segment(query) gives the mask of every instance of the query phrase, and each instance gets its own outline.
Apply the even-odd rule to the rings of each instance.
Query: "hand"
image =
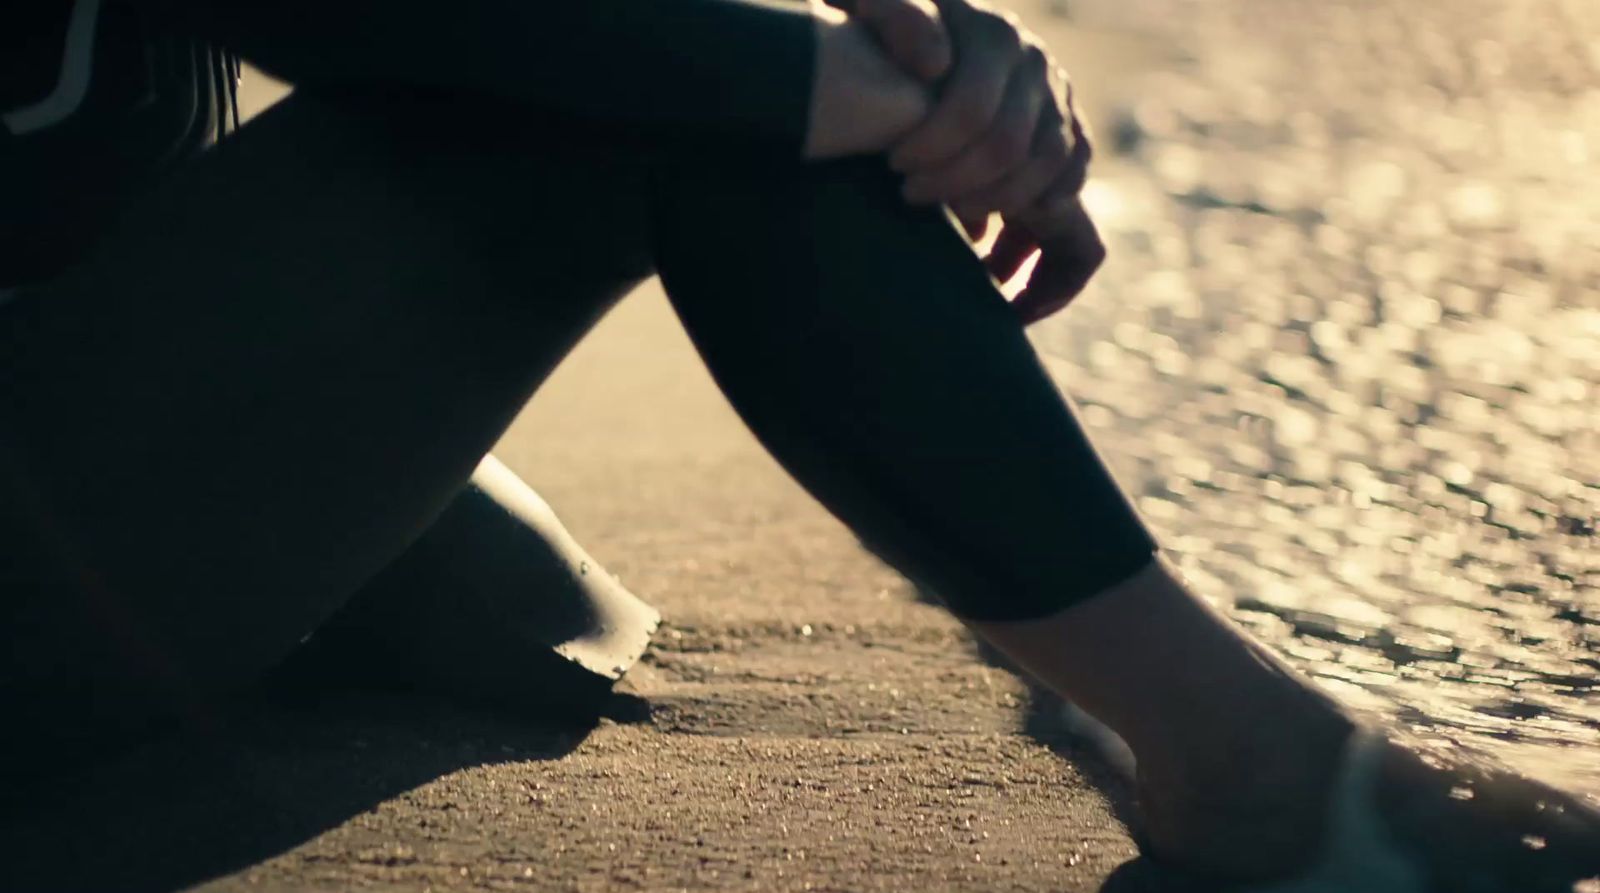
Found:
[[[835,9],[813,2],[817,25],[816,62],[809,123],[803,153],[809,161],[885,151],[930,113],[931,89],[910,72],[930,70],[926,49],[920,46],[927,30],[941,31],[928,8],[916,6],[912,0],[894,0],[902,9],[871,22],[886,29],[880,35],[867,20],[852,19]],[[887,55],[887,46],[906,60],[904,69]],[[916,28],[916,19],[923,19],[922,28]]]
[[[1077,198],[1086,178],[1091,153],[1089,140],[1074,110],[1066,78],[1032,36],[1020,31],[1011,20],[962,0],[936,0],[955,55],[932,113],[891,150],[891,164],[906,175],[905,198],[916,203],[947,203],[973,237],[981,239],[990,213],[1001,213],[1005,226],[986,264],[1002,280],[1012,277],[1037,249],[1042,260],[1014,304],[1026,323],[1039,320],[1064,307],[1087,283],[1105,257],[1104,246]],[[930,19],[913,0],[857,0],[856,17],[874,27],[894,63],[928,83],[940,50],[923,32]]]
[[[1063,309],[1084,289],[1108,255],[1096,228],[1074,193],[1059,204],[1045,203],[1022,214],[1004,217],[1002,229],[984,263],[994,277],[1002,282],[1009,281],[1037,250],[1040,257],[1025,286],[1012,300],[1012,305],[1025,325],[1031,325]]]
[[[937,7],[929,0],[826,0],[830,5],[842,10],[869,28],[895,64],[925,84],[934,84],[947,73],[953,60],[953,47]]]

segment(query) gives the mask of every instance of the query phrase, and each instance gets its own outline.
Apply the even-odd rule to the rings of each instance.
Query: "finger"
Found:
[[[1048,62],[1043,52],[1035,47],[1029,47],[1012,73],[1002,102],[991,125],[981,138],[964,149],[953,159],[935,168],[918,171],[907,177],[903,190],[906,200],[915,203],[953,202],[999,181],[1027,162],[1041,116],[1053,102],[1048,81]]]
[[[1037,251],[1037,243],[1034,237],[1021,227],[1007,225],[1003,227],[984,263],[991,276],[1001,282],[1006,282],[1013,278],[1030,257]]]
[[[1027,286],[1013,301],[1013,306],[1025,324],[1032,324],[1061,310],[1084,289],[1106,258],[1105,247],[1087,214],[1079,204],[1071,218],[1071,230],[1064,227],[1061,235],[1043,240],[1041,248],[1043,256]]]
[[[1092,271],[1074,266],[1071,271],[1047,275],[1041,272],[1035,272],[1035,280],[1022,290],[1012,302],[1012,306],[1025,326],[1039,322],[1065,309],[1078,294],[1085,288],[1092,277]],[[1040,267],[1046,266],[1042,261]]]
[[[988,231],[990,220],[989,214],[982,214],[964,215],[956,213],[957,218],[970,241],[976,243],[982,241]]]
[[[1061,179],[1071,161],[1069,144],[1059,117],[1047,111],[1040,121],[1028,159],[1020,166],[995,183],[952,202],[952,207],[961,212],[970,213],[978,209],[1007,216],[1018,214],[1041,202],[1047,191]]]
[[[1064,309],[1081,293],[1091,280],[1103,255],[1074,258],[1057,266],[1058,259],[1051,259],[1046,248],[1032,279],[1013,301],[1013,307],[1026,326],[1042,320]]]
[[[957,34],[956,62],[934,110],[892,149],[889,158],[891,166],[902,173],[932,168],[952,159],[964,148],[990,129],[1004,100],[1011,73],[1022,52],[1020,40],[1015,31],[1002,20],[990,16],[974,18],[967,26],[965,41]]]
[[[1066,126],[1064,131],[1057,127],[1050,136],[1052,140],[1058,137],[1066,141],[1066,161],[1055,173],[1055,177],[1044,191],[1036,196],[1033,202],[1022,209],[1002,212],[1023,221],[1042,237],[1050,235],[1063,224],[1069,229],[1074,225],[1074,215],[1080,212],[1079,197],[1086,184],[1089,166],[1093,155],[1092,142],[1082,121],[1073,110],[1072,89],[1069,82],[1066,87]]]
[[[1076,140],[1087,145],[1093,141],[1093,135],[1085,118],[1079,114],[1076,102],[1076,89],[1065,69],[1057,66],[1053,74],[1060,93],[1064,98],[1064,110],[1066,118],[1073,123],[1073,133]]]
[[[1079,236],[1086,230],[1091,234],[1095,232],[1082,207],[1080,196],[1085,180],[1084,169],[1074,160],[1070,161],[1033,204],[1011,215],[1013,219],[1025,226],[1043,240]]]
[[[1069,154],[1070,164],[1066,172],[1070,176],[1062,186],[1075,198],[1081,192],[1087,180],[1089,167],[1093,159],[1093,145],[1086,125],[1071,107],[1071,90],[1069,86],[1068,91],[1069,114],[1068,119],[1069,125],[1067,131],[1071,138],[1071,145]]]
[[[943,77],[953,61],[953,51],[949,36],[940,18],[937,8],[928,0],[857,0],[853,14],[869,26],[896,65],[920,80],[931,83]]]
[[[1066,132],[1070,139],[1070,155],[1075,182],[1071,182],[1070,189],[1073,196],[1082,190],[1087,178],[1089,166],[1093,159],[1093,142],[1087,125],[1082,117],[1077,113],[1075,101],[1075,91],[1070,82],[1065,80],[1067,74],[1063,71],[1059,73],[1065,85],[1065,100],[1067,128]]]

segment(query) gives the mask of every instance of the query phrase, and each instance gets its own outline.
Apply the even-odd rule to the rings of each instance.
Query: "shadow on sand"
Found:
[[[0,827],[6,889],[38,891],[172,890],[247,868],[286,851],[402,793],[459,769],[511,761],[553,760],[572,752],[598,723],[597,718],[528,723],[415,697],[341,693],[315,702],[256,701],[238,705],[203,726],[150,738],[127,751],[37,771],[7,794]],[[627,714],[630,704],[608,704],[609,712]]]
[[[985,660],[1022,678],[1029,688],[1029,700],[1023,726],[1024,732],[1073,764],[1088,783],[1105,797],[1113,815],[1139,840],[1142,820],[1137,805],[1137,796],[1132,782],[1103,758],[1094,745],[1074,733],[1068,726],[1061,698],[1037,685],[1007,664],[1003,656],[981,643],[979,649]],[[1104,882],[1098,893],[1219,893],[1226,888],[1209,881],[1178,873],[1143,856],[1137,856],[1117,868]]]
[[[1141,820],[1137,806],[1136,792],[1130,780],[1114,769],[1092,744],[1073,732],[1066,720],[1061,698],[1037,685],[1025,674],[1014,668],[1002,654],[981,641],[975,641],[978,653],[986,663],[1016,675],[1029,689],[1028,704],[1023,723],[1023,732],[1075,766],[1088,784],[1104,796],[1113,815],[1138,839]],[[1141,856],[1124,863],[1106,879],[1099,893],[1205,893],[1213,888],[1199,881],[1179,876]],[[917,585],[914,597],[927,604],[942,604],[931,592]]]

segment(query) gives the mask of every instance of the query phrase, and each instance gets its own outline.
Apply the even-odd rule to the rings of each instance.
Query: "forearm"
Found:
[[[281,78],[299,84],[388,84],[463,89],[501,96],[557,111],[623,123],[726,133],[772,141],[799,150],[807,125],[814,66],[814,20],[804,5],[746,0],[449,0],[436,5],[363,0],[131,0],[170,16]]]

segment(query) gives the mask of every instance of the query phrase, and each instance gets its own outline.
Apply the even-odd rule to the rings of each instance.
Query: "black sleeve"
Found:
[[[483,91],[559,111],[624,123],[727,133],[779,142],[799,153],[807,123],[814,61],[813,18],[803,3],[758,0],[288,0],[130,0],[158,10],[226,46],[270,73],[297,84],[389,83]]]

